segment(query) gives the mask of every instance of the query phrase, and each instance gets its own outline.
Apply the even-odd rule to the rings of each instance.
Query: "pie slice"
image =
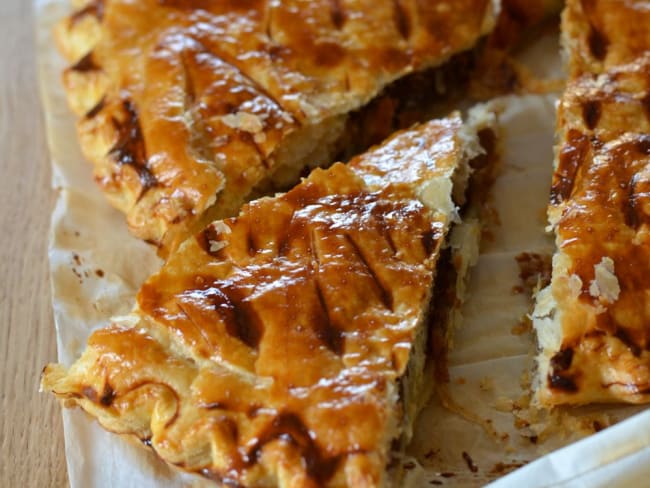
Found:
[[[135,435],[169,464],[231,486],[385,486],[400,475],[396,470],[388,471],[392,451],[408,441],[417,412],[426,398],[433,376],[424,374],[432,292],[442,250],[463,201],[472,162],[485,161],[476,128],[485,135],[490,117],[476,118],[474,127],[464,126],[457,114],[403,132],[349,163],[316,170],[288,193],[246,204],[237,217],[217,221],[183,243],[162,268],[141,287],[134,313],[91,335],[85,353],[68,369],[61,365],[48,365],[41,383],[69,406],[79,406],[112,432]],[[461,251],[454,263],[460,272],[466,270]],[[462,246],[458,238],[452,244],[458,251]],[[464,232],[472,241],[478,233]]]
[[[349,117],[399,78],[439,66],[456,53],[469,49],[494,25],[495,7],[492,0],[431,1],[411,0],[292,0],[288,1],[182,0],[92,0],[77,3],[78,10],[58,26],[57,37],[62,51],[73,64],[63,75],[70,105],[79,116],[79,136],[84,154],[95,166],[95,178],[113,205],[127,214],[129,226],[135,235],[159,246],[163,256],[212,220],[234,215],[246,200],[293,186],[307,168],[333,162],[338,154],[366,137],[346,137],[351,132],[385,133],[393,127],[394,110],[386,106],[371,117]]]
[[[534,322],[541,351],[538,357],[537,401],[546,406],[600,402],[646,403],[650,399],[650,226],[650,53],[625,64],[607,67],[611,63],[630,57],[644,38],[630,37],[648,11],[641,8],[641,2],[612,2],[569,2],[564,27],[575,28],[573,14],[583,5],[591,23],[599,12],[609,19],[620,19],[614,24],[605,21],[606,29],[597,31],[610,39],[606,56],[583,57],[582,42],[595,34],[597,27],[591,26],[588,36],[569,42],[570,65],[589,71],[570,82],[560,103],[558,117],[559,142],[548,217],[556,236],[557,251],[554,257],[551,285],[538,293]],[[568,36],[579,35],[571,29]],[[640,18],[632,19],[635,11]]]

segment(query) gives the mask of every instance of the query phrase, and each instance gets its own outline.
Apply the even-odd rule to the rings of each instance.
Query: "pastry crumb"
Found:
[[[603,257],[601,261],[594,266],[595,279],[590,282],[589,292],[591,296],[607,303],[614,303],[619,297],[621,289],[615,273],[613,260],[608,257]]]

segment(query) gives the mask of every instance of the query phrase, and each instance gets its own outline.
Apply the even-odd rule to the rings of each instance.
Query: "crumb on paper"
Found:
[[[562,424],[565,429],[572,429],[572,431],[577,432],[583,436],[587,436],[602,431],[611,425],[612,419],[607,414],[597,413],[580,418],[576,418],[565,412],[561,418]]]
[[[72,265],[71,270],[78,280],[80,284],[83,284],[85,278],[89,278],[90,274],[88,270],[82,270],[78,269],[83,263],[81,257],[76,252],[72,252]]]
[[[529,315],[525,314],[520,318],[518,323],[511,328],[511,334],[518,336],[523,335],[532,331],[532,321]]]
[[[416,468],[416,463],[413,461],[407,461],[402,465],[403,469],[408,470],[412,470]]]
[[[462,456],[465,461],[467,465],[469,470],[473,473],[477,473],[479,469],[469,454],[465,451],[462,451]]]
[[[74,275],[78,278],[80,284],[84,283],[83,282],[83,274],[78,271],[75,267],[72,267],[71,270]]]
[[[522,294],[525,290],[523,286],[521,285],[515,285],[514,287],[513,285],[511,292],[513,295],[517,295]]]
[[[437,449],[431,449],[424,454],[424,459],[428,460],[432,460],[434,458],[439,454],[439,450]]]
[[[489,377],[486,377],[482,378],[479,384],[479,388],[484,392],[491,391],[494,389],[494,382],[493,378]]]
[[[513,422],[515,427],[519,430],[524,429],[530,426],[530,422],[520,417],[515,417],[514,422]]]
[[[514,402],[512,399],[505,397],[499,397],[494,404],[494,408],[498,411],[503,412],[512,412],[514,407]]]
[[[74,400],[70,399],[65,399],[63,402],[64,407],[67,408],[71,409],[76,407],[76,403]]]
[[[481,246],[492,243],[496,240],[495,235],[496,229],[502,225],[501,219],[497,209],[489,197],[488,200],[481,210],[481,219],[482,223],[481,236]]]
[[[515,259],[518,265],[519,269],[520,286],[532,296],[534,291],[544,288],[550,284],[551,278],[552,262],[552,258],[550,254],[544,254],[529,252],[524,252],[517,255]]]
[[[495,464],[489,472],[490,474],[502,476],[511,472],[526,465],[529,461],[522,460],[522,461],[513,460],[509,462],[499,462]]]

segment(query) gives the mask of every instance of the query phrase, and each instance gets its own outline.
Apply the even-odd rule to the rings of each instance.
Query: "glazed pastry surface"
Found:
[[[539,372],[536,398],[544,405],[614,402],[644,403],[650,401],[650,282],[647,277],[650,266],[650,192],[650,56],[647,32],[636,32],[649,14],[647,2],[569,1],[565,12],[563,25],[571,78],[559,106],[558,117],[559,141],[548,214],[555,235],[558,250],[553,259],[552,285],[538,293],[535,323],[541,350],[538,360]]]
[[[412,409],[403,389],[416,370],[421,377],[425,353],[429,304],[440,250],[456,210],[452,195],[460,166],[477,148],[470,149],[460,118],[456,115],[403,132],[347,164],[315,171],[288,193],[247,203],[237,217],[215,222],[185,242],[140,290],[134,313],[91,335],[86,351],[69,369],[53,364],[44,370],[43,385],[70,406],[80,406],[110,431],[135,435],[170,464],[232,486],[381,486],[387,482],[386,469],[392,444],[408,434],[414,418],[405,418]]]
[[[63,75],[71,106],[79,116],[79,135],[84,155],[94,164],[96,180],[112,204],[125,213],[133,234],[160,247],[163,256],[214,219],[234,216],[244,202],[275,188],[290,188],[309,167],[330,164],[342,149],[348,114],[363,107],[392,82],[408,74],[440,65],[459,52],[469,49],[494,26],[494,7],[491,0],[430,1],[416,0],[285,0],[224,0],[202,1],[172,0],[93,0],[77,4],[78,10],[61,24],[56,33],[62,51],[73,65]]]

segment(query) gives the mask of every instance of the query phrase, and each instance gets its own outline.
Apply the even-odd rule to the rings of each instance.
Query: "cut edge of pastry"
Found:
[[[562,237],[560,230],[564,216],[578,206],[573,201],[575,179],[582,178],[592,182],[603,175],[587,173],[592,165],[612,166],[620,156],[618,146],[624,147],[637,139],[644,140],[643,129],[648,125],[647,99],[649,95],[640,86],[646,85],[650,68],[650,56],[647,52],[630,61],[614,64],[598,58],[588,46],[597,32],[583,3],[573,0],[568,2],[562,14],[561,49],[570,77],[558,105],[553,184],[550,203],[547,208],[548,231],[555,235],[551,283],[535,292],[535,305],[531,317],[537,344],[532,373],[532,403],[534,407],[549,411],[559,407],[614,403],[642,404],[650,402],[645,351],[633,352],[638,346],[622,332],[622,340],[605,324],[600,331],[595,324],[601,314],[607,314],[621,292],[616,264],[612,258],[621,242],[616,236],[603,248],[590,237],[583,244],[599,254],[590,271],[594,278],[586,282],[575,272],[577,261],[564,248],[572,243]],[[612,235],[620,233],[620,214],[608,215]],[[572,173],[567,171],[568,164],[561,165],[563,154],[576,165]],[[584,329],[581,336],[567,336],[577,323]],[[642,232],[636,229],[637,234],[626,243],[630,246],[638,244]],[[612,12],[634,8],[630,5],[612,6]],[[618,310],[619,315],[634,313],[633,305],[630,310]],[[597,210],[602,201],[596,199],[590,203]],[[639,198],[631,187],[628,199]],[[635,173],[631,180],[635,185],[639,173]],[[614,43],[612,49],[623,48]],[[617,39],[622,44],[630,40]],[[586,294],[591,300],[582,299]],[[610,169],[614,181],[614,171]]]
[[[561,349],[563,335],[561,313],[558,309],[558,304],[553,295],[553,284],[560,279],[567,284],[565,292],[579,295],[582,284],[579,277],[568,275],[568,260],[557,252],[561,244],[557,242],[552,258],[552,280],[547,286],[534,291],[534,307],[530,315],[536,342],[536,350],[534,354],[531,379],[532,399],[532,406],[536,408],[550,408],[554,406],[549,394],[547,384],[550,372],[552,356]],[[561,14],[560,51],[563,63],[570,70],[569,77],[574,79],[582,73],[582,64],[586,63],[581,52],[582,32],[589,27],[584,16],[580,2],[567,2]],[[559,162],[559,156],[565,130],[561,125],[560,107],[557,116],[556,144],[554,148],[553,169],[557,169]],[[560,216],[561,209],[548,204],[547,211],[548,231],[552,229]],[[571,81],[564,91],[565,95],[572,85]]]
[[[301,176],[316,168],[330,165],[341,150],[340,141],[346,127],[348,115],[341,115],[328,118],[317,124],[312,124],[300,127],[289,134],[279,148],[269,156],[274,160],[273,169],[266,179],[261,181],[245,195],[229,195],[229,199],[223,194],[214,195],[214,202],[205,209],[202,216],[190,228],[188,234],[192,235],[204,228],[213,221],[227,218],[237,214],[242,205],[252,200],[273,194],[280,190],[289,188],[295,183],[300,181]],[[170,247],[177,248],[182,238]]]
[[[439,263],[431,313],[436,315],[431,324],[429,343],[431,359],[430,369],[437,383],[445,383],[449,380],[448,363],[448,355],[453,346],[455,331],[462,326],[463,317],[460,310],[466,298],[469,274],[478,261],[482,236],[484,229],[484,205],[489,197],[489,193],[500,170],[501,140],[498,128],[498,107],[490,103],[482,103],[476,105],[469,110],[466,121],[459,135],[466,140],[467,158],[462,173],[465,179],[462,192],[456,193],[456,220],[449,233],[443,256]]]

